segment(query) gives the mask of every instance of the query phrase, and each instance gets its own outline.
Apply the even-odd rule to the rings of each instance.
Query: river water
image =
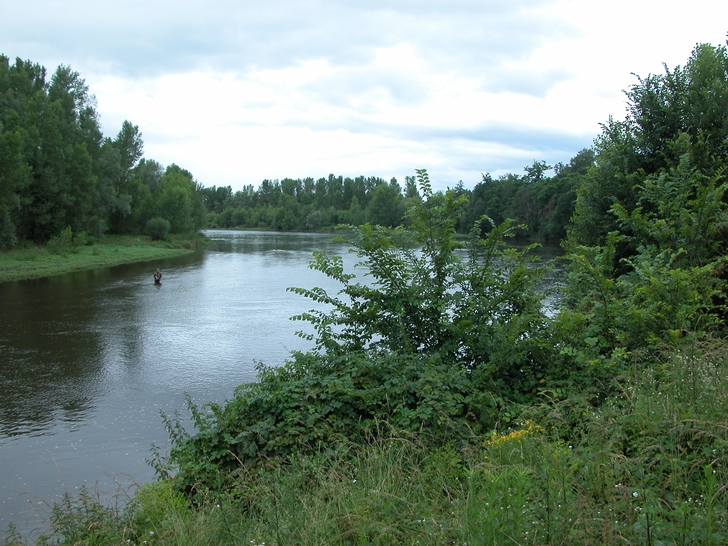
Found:
[[[335,286],[325,276],[307,267],[315,249],[341,255],[346,249],[326,234],[283,234],[263,232],[208,232],[214,245],[204,252],[158,262],[129,265],[34,280],[0,284],[0,537],[11,521],[23,532],[38,526],[48,514],[48,505],[65,492],[76,492],[82,485],[108,499],[121,486],[153,479],[153,470],[147,463],[152,442],[164,448],[167,436],[159,412],[172,416],[176,410],[187,416],[185,392],[197,403],[229,399],[237,385],[255,380],[255,363],[281,364],[292,350],[312,346],[294,334],[303,325],[287,319],[313,306],[311,302],[285,289],[289,287]],[[164,274],[161,286],[153,286],[152,273],[158,265]]]
[[[339,285],[307,267],[315,249],[346,256],[346,247],[325,234],[297,234],[265,232],[208,231],[214,244],[203,252],[153,263],[135,264],[34,280],[0,284],[0,537],[11,522],[24,534],[43,524],[49,513],[49,505],[65,492],[73,493],[84,487],[105,499],[155,476],[147,462],[153,442],[164,450],[167,435],[159,412],[172,416],[178,411],[187,416],[185,393],[196,403],[221,402],[230,397],[237,385],[255,380],[255,362],[275,365],[283,363],[292,350],[305,350],[313,345],[294,334],[304,324],[287,320],[315,304],[285,289],[292,286],[337,289]],[[160,287],[153,284],[151,275],[157,266],[165,273]],[[351,267],[355,259],[349,255],[345,262]]]

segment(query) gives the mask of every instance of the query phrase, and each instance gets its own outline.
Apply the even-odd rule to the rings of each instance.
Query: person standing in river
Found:
[[[156,268],[156,270],[154,274],[154,283],[155,285],[159,285],[161,284],[162,274],[159,268]]]

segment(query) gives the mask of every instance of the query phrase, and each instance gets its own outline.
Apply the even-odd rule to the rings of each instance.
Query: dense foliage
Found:
[[[259,368],[259,383],[243,386],[225,407],[211,405],[208,413],[193,410],[199,434],[191,438],[169,422],[176,444],[171,457],[181,467],[176,480],[188,491],[200,485],[215,489],[232,484],[240,462],[254,466],[264,461],[283,460],[295,453],[329,445],[337,438],[353,439],[382,418],[399,429],[414,430],[424,427],[442,439],[455,428],[465,435],[495,424],[506,401],[530,402],[543,384],[554,355],[553,344],[549,342],[548,321],[542,310],[543,293],[537,289],[541,271],[527,260],[528,247],[521,250],[507,248],[504,239],[515,231],[510,221],[491,229],[486,238],[471,237],[465,257],[456,251],[455,226],[464,199],[433,193],[425,171],[418,172],[424,201],[414,205],[409,214],[411,229],[366,225],[348,228],[348,240],[370,278],[363,281],[344,271],[342,259],[317,253],[311,266],[342,283],[339,295],[330,295],[321,289],[292,289],[324,306],[293,318],[311,323],[315,334],[301,334],[316,340],[316,349],[306,354],[298,353],[283,367]],[[473,233],[480,234],[480,222]]]
[[[93,97],[79,74],[60,65],[48,82],[44,68],[29,61],[16,60],[14,64],[0,54],[0,251],[26,242],[45,243],[69,228],[72,235],[91,241],[101,238],[104,233],[146,233],[148,221],[158,217],[168,221],[171,232],[182,233],[204,227],[205,213],[199,186],[188,171],[172,165],[166,169],[154,161],[142,159],[143,144],[139,128],[126,120],[115,138],[103,137]]]
[[[208,227],[232,228],[236,227],[302,231],[333,227],[338,224],[352,224],[357,225],[370,222],[390,227],[400,225],[403,220],[406,203],[418,197],[411,178],[407,176],[405,192],[394,177],[390,182],[376,177],[366,177],[346,178],[332,175],[316,180],[312,178],[273,180],[264,180],[256,191],[251,184],[233,194],[231,186],[206,188],[203,192],[208,211]]]
[[[168,459],[156,452],[155,465],[164,480],[143,489],[130,509],[97,531],[85,522],[106,517],[95,502],[66,500],[53,515],[67,540],[151,540],[213,543],[446,544],[720,544],[728,541],[728,366],[725,343],[726,164],[728,149],[728,55],[725,48],[699,45],[685,67],[640,80],[627,93],[629,104],[626,120],[606,123],[593,151],[584,150],[548,180],[542,161],[527,168],[527,180],[488,178],[471,192],[458,187],[441,194],[433,192],[425,171],[419,171],[404,221],[347,226],[343,236],[363,267],[351,271],[342,258],[317,253],[310,265],[341,284],[335,295],[316,287],[290,289],[314,301],[316,307],[293,318],[313,330],[300,333],[316,342],[309,353],[296,353],[281,367],[260,366],[258,383],[241,386],[225,405],[190,406],[196,430],[188,433],[176,420],[166,420],[173,445]],[[521,227],[502,213],[507,211],[542,233],[555,233],[574,196],[578,199],[565,244],[568,272],[562,308],[553,318],[543,312],[542,268],[528,257],[530,248],[514,249],[505,244]],[[454,236],[469,221],[467,244]]]
[[[340,177],[264,180],[256,190],[251,184],[234,193],[231,187],[203,187],[190,173],[174,164],[164,169],[159,163],[143,157],[143,142],[139,128],[126,120],[115,138],[103,137],[94,99],[80,75],[66,66],[60,66],[48,81],[45,68],[37,64],[0,55],[0,251],[27,243],[44,244],[70,226],[72,234],[93,242],[106,234],[147,234],[159,240],[169,233],[183,233],[202,228],[248,228],[309,231],[335,228],[336,224],[398,226],[408,223],[405,211],[421,198],[414,177],[405,177],[403,188],[395,178],[388,181],[375,177]],[[507,174],[496,180],[487,174],[471,191],[459,183],[454,193],[467,198],[456,228],[465,234],[484,213],[500,223],[508,217],[527,226],[530,238],[557,241],[562,238],[574,207],[575,187],[594,157],[590,150],[583,150],[567,165],[555,165],[553,178],[546,176],[551,167],[538,160],[525,169],[525,175]]]
[[[596,142],[595,166],[589,170],[580,188],[568,243],[571,277],[568,288],[571,306],[562,313],[562,323],[580,339],[566,348],[580,359],[610,369],[606,378],[625,365],[625,356],[638,349],[650,351],[663,342],[675,343],[687,335],[722,331],[726,321],[725,294],[728,211],[726,204],[728,135],[728,54],[724,46],[698,45],[685,67],[640,79],[627,93],[628,109],[625,121],[609,120]]]
[[[455,188],[457,192],[468,196],[468,203],[458,224],[459,230],[468,229],[483,215],[488,215],[497,225],[510,218],[524,224],[528,230],[523,234],[534,240],[558,242],[566,236],[566,228],[573,213],[577,189],[594,161],[594,152],[590,149],[583,149],[567,165],[558,164],[553,167],[555,173],[553,177],[547,177],[546,172],[553,168],[540,160],[525,168],[526,174],[522,176],[510,174],[494,179],[488,174],[483,175],[483,180],[470,191]]]
[[[702,44],[695,48],[685,67],[678,67],[671,71],[665,66],[665,73],[642,78],[626,92],[628,101],[627,114],[624,120],[609,119],[595,143],[595,168],[589,171],[580,190],[572,237],[581,245],[603,244],[609,232],[625,228],[618,217],[609,211],[617,204],[629,214],[639,209],[658,218],[662,216],[655,207],[654,198],[649,202],[643,199],[645,187],[666,178],[668,185],[675,176],[701,177],[709,180],[722,176],[728,151],[728,108],[728,55],[725,47]]]
[[[527,250],[508,249],[504,238],[514,235],[517,226],[508,218],[499,224],[486,214],[474,220],[468,244],[461,250],[454,234],[465,216],[475,214],[472,201],[460,187],[442,194],[432,192],[425,171],[417,171],[420,198],[412,201],[405,222],[408,227],[350,226],[344,237],[364,267],[364,281],[345,268],[342,258],[316,254],[311,266],[341,283],[337,295],[315,288],[292,289],[320,304],[317,308],[293,318],[311,324],[316,348],[307,354],[296,354],[282,368],[261,368],[260,383],[242,387],[227,405],[193,409],[198,432],[193,437],[169,422],[175,444],[170,456],[178,471],[174,483],[187,492],[239,492],[243,473],[269,465],[294,464],[298,457],[333,452],[345,442],[359,443],[383,420],[396,430],[424,433],[432,449],[449,441],[464,448],[491,431],[529,415],[540,424],[521,430],[547,432],[579,446],[593,457],[625,457],[636,465],[633,469],[613,467],[616,491],[649,492],[652,521],[639,519],[650,537],[656,523],[674,526],[678,523],[657,509],[663,502],[691,512],[690,501],[708,488],[715,500],[724,498],[715,488],[712,473],[725,474],[725,435],[720,426],[707,424],[698,431],[685,429],[688,412],[674,414],[670,440],[656,429],[649,432],[633,397],[639,390],[648,400],[677,387],[677,377],[691,377],[695,385],[711,376],[714,364],[703,356],[686,356],[683,351],[724,330],[723,299],[724,153],[718,145],[708,154],[700,132],[679,131],[661,144],[670,150],[654,154],[663,161],[647,176],[645,163],[623,177],[641,182],[628,187],[633,203],[613,199],[608,209],[583,217],[594,196],[589,189],[605,174],[607,160],[620,156],[608,143],[616,124],[606,124],[595,154],[586,149],[553,178],[578,187],[578,207],[567,246],[569,273],[563,309],[552,319],[543,314],[538,282],[540,269],[527,261]],[[477,192],[525,192],[515,181],[486,182]],[[672,440],[686,447],[665,451],[645,469],[646,450]],[[629,98],[642,97],[646,80],[661,94],[671,80],[649,77],[629,91]],[[705,60],[706,50],[720,67],[726,49],[699,46],[691,59]],[[594,223],[612,226],[602,239],[587,241],[583,237]],[[628,121],[636,108],[632,105],[622,131],[634,142],[643,125]],[[536,185],[548,165],[534,164],[529,173]],[[692,522],[683,533],[713,533]],[[605,509],[613,496],[593,490]],[[711,516],[725,524],[725,503]],[[670,346],[669,369],[658,363]],[[606,446],[589,437],[599,429]],[[499,445],[498,432],[485,445]],[[685,408],[699,401],[684,397]],[[602,430],[600,418],[613,423]],[[564,451],[562,461],[573,458]]]
[[[722,294],[722,281],[713,273],[714,264],[682,257],[688,251],[649,247],[630,261],[631,270],[615,278],[610,276],[618,233],[613,233],[604,247],[571,246],[568,257],[571,263],[566,306],[553,320],[544,315],[539,281],[542,270],[528,260],[528,249],[511,249],[504,243],[516,230],[509,219],[497,227],[487,215],[476,222],[466,248],[460,251],[454,230],[467,199],[452,192],[433,194],[425,171],[418,172],[422,201],[414,203],[408,214],[409,229],[366,225],[348,228],[345,237],[366,272],[363,282],[345,268],[342,258],[316,254],[311,266],[341,283],[341,290],[334,296],[319,288],[292,288],[320,305],[293,318],[310,323],[315,332],[301,334],[316,341],[316,348],[308,354],[294,354],[290,362],[279,368],[260,367],[260,382],[239,388],[235,398],[223,407],[211,405],[208,412],[193,409],[199,433],[191,437],[169,422],[176,443],[171,458],[179,467],[176,482],[186,490],[234,488],[241,464],[248,468],[318,450],[342,440],[351,441],[383,419],[398,430],[426,430],[435,444],[455,437],[463,443],[510,418],[546,395],[558,401],[579,392],[589,404],[598,407],[616,393],[614,380],[627,371],[638,356],[647,357],[668,344],[678,345],[683,337],[695,339],[723,325],[711,302]],[[709,182],[696,196],[721,195]],[[662,234],[669,232],[670,222],[657,224]],[[655,231],[655,223],[645,223],[642,229]],[[693,210],[682,202],[682,214]],[[632,216],[633,232],[639,231]]]
[[[132,499],[120,492],[120,504],[105,506],[92,490],[66,496],[54,506],[50,519],[51,529],[39,535],[38,544],[108,544],[241,545],[466,544],[553,544],[577,546],[615,544],[724,544],[728,536],[725,484],[728,480],[728,436],[724,427],[728,407],[728,361],[725,343],[712,342],[657,356],[652,365],[620,379],[620,392],[597,409],[577,393],[555,404],[548,401],[526,408],[522,422],[477,436],[465,446],[449,441],[434,448],[427,431],[415,434],[396,430],[381,421],[355,441],[341,437],[328,451],[298,452],[285,465],[269,464],[260,470],[240,465],[228,483],[232,494],[198,494],[195,504],[168,480],[144,484]],[[7,544],[25,544],[22,536],[9,534]],[[568,441],[558,439],[568,431]]]

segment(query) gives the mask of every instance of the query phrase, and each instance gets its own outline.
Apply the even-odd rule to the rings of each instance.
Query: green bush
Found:
[[[73,242],[74,246],[78,247],[87,246],[92,246],[98,242],[97,238],[89,234],[85,231],[82,232],[75,234],[73,238]]]
[[[58,235],[51,238],[46,245],[48,252],[55,254],[65,254],[72,249],[73,237],[72,227],[68,226]]]
[[[328,310],[311,311],[292,318],[313,324],[317,349],[306,354],[296,353],[290,362],[279,368],[259,367],[259,382],[237,389],[235,397],[224,406],[212,404],[201,409],[191,408],[198,433],[191,437],[172,421],[167,422],[174,444],[170,459],[178,468],[177,481],[189,492],[201,486],[216,491],[231,487],[239,470],[286,459],[334,443],[338,439],[360,439],[374,423],[384,420],[400,431],[427,430],[436,444],[452,437],[465,438],[503,418],[503,406],[533,399],[548,372],[551,352],[541,302],[544,294],[536,289],[542,271],[528,262],[526,251],[506,248],[505,239],[515,231],[510,221],[492,229],[486,239],[471,238],[467,260],[456,253],[455,226],[461,201],[451,192],[433,195],[425,171],[418,172],[424,201],[410,211],[412,230],[366,225],[350,229],[349,241],[366,266],[372,282],[354,282],[354,276],[344,272],[341,258],[316,253],[311,266],[343,284],[339,297],[331,297],[320,288],[291,290],[330,306]]]
[[[233,486],[238,472],[245,468],[285,461],[294,454],[310,453],[326,446],[335,446],[337,442],[361,440],[378,421],[385,420],[399,430],[426,430],[434,442],[441,442],[454,432],[461,437],[468,437],[484,423],[493,424],[499,412],[496,399],[475,389],[464,370],[449,366],[435,358],[418,355],[387,354],[376,359],[362,353],[327,358],[298,352],[290,362],[280,367],[259,367],[259,382],[239,387],[234,397],[223,406],[212,404],[199,408],[191,407],[197,433],[191,437],[173,422],[167,421],[174,444],[170,457],[178,468],[176,479],[180,487],[188,491],[201,487],[219,491]]]
[[[167,237],[170,231],[170,222],[163,218],[159,217],[156,217],[149,220],[146,225],[146,233],[154,240],[166,240]]]
[[[342,258],[316,253],[310,266],[342,284],[337,296],[332,296],[320,288],[290,288],[295,292],[327,306],[324,310],[313,310],[297,315],[292,319],[311,323],[315,334],[299,333],[303,337],[315,340],[318,354],[343,355],[358,351],[431,355],[456,368],[466,370],[477,383],[503,397],[521,401],[529,398],[547,374],[553,351],[549,333],[549,319],[543,314],[543,299],[546,293],[539,284],[544,272],[528,254],[533,246],[520,249],[508,248],[507,241],[519,229],[509,220],[491,229],[485,238],[480,238],[481,225],[493,223],[485,216],[474,226],[467,246],[455,240],[455,228],[463,201],[450,191],[445,194],[433,194],[426,171],[417,171],[424,202],[413,204],[408,213],[412,228],[388,228],[366,224],[358,227],[347,226],[348,235],[342,238],[365,266],[369,280],[362,282],[353,275],[344,271]],[[464,245],[467,254],[457,253]]]

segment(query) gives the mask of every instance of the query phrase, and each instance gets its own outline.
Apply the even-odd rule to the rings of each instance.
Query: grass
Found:
[[[176,239],[169,241],[153,241],[147,236],[106,236],[103,241],[90,245],[60,244],[56,241],[46,247],[32,247],[0,252],[0,282],[20,280],[52,276],[72,272],[173,257],[194,251],[202,243],[200,238]]]
[[[124,507],[104,507],[92,494],[68,497],[54,507],[48,530],[35,536],[38,544],[281,545],[499,545],[724,544],[728,542],[728,355],[724,341],[670,350],[649,365],[636,363],[632,373],[618,380],[619,392],[597,409],[589,404],[586,395],[575,393],[563,400],[522,408],[520,426],[434,447],[425,432],[409,433],[393,430],[383,424],[362,443],[336,445],[308,456],[293,457],[286,465],[268,465],[256,470],[239,467],[235,487],[223,495],[201,492],[195,504],[174,489],[174,481],[164,480],[143,485]],[[24,544],[23,538],[8,532],[7,544]]]

